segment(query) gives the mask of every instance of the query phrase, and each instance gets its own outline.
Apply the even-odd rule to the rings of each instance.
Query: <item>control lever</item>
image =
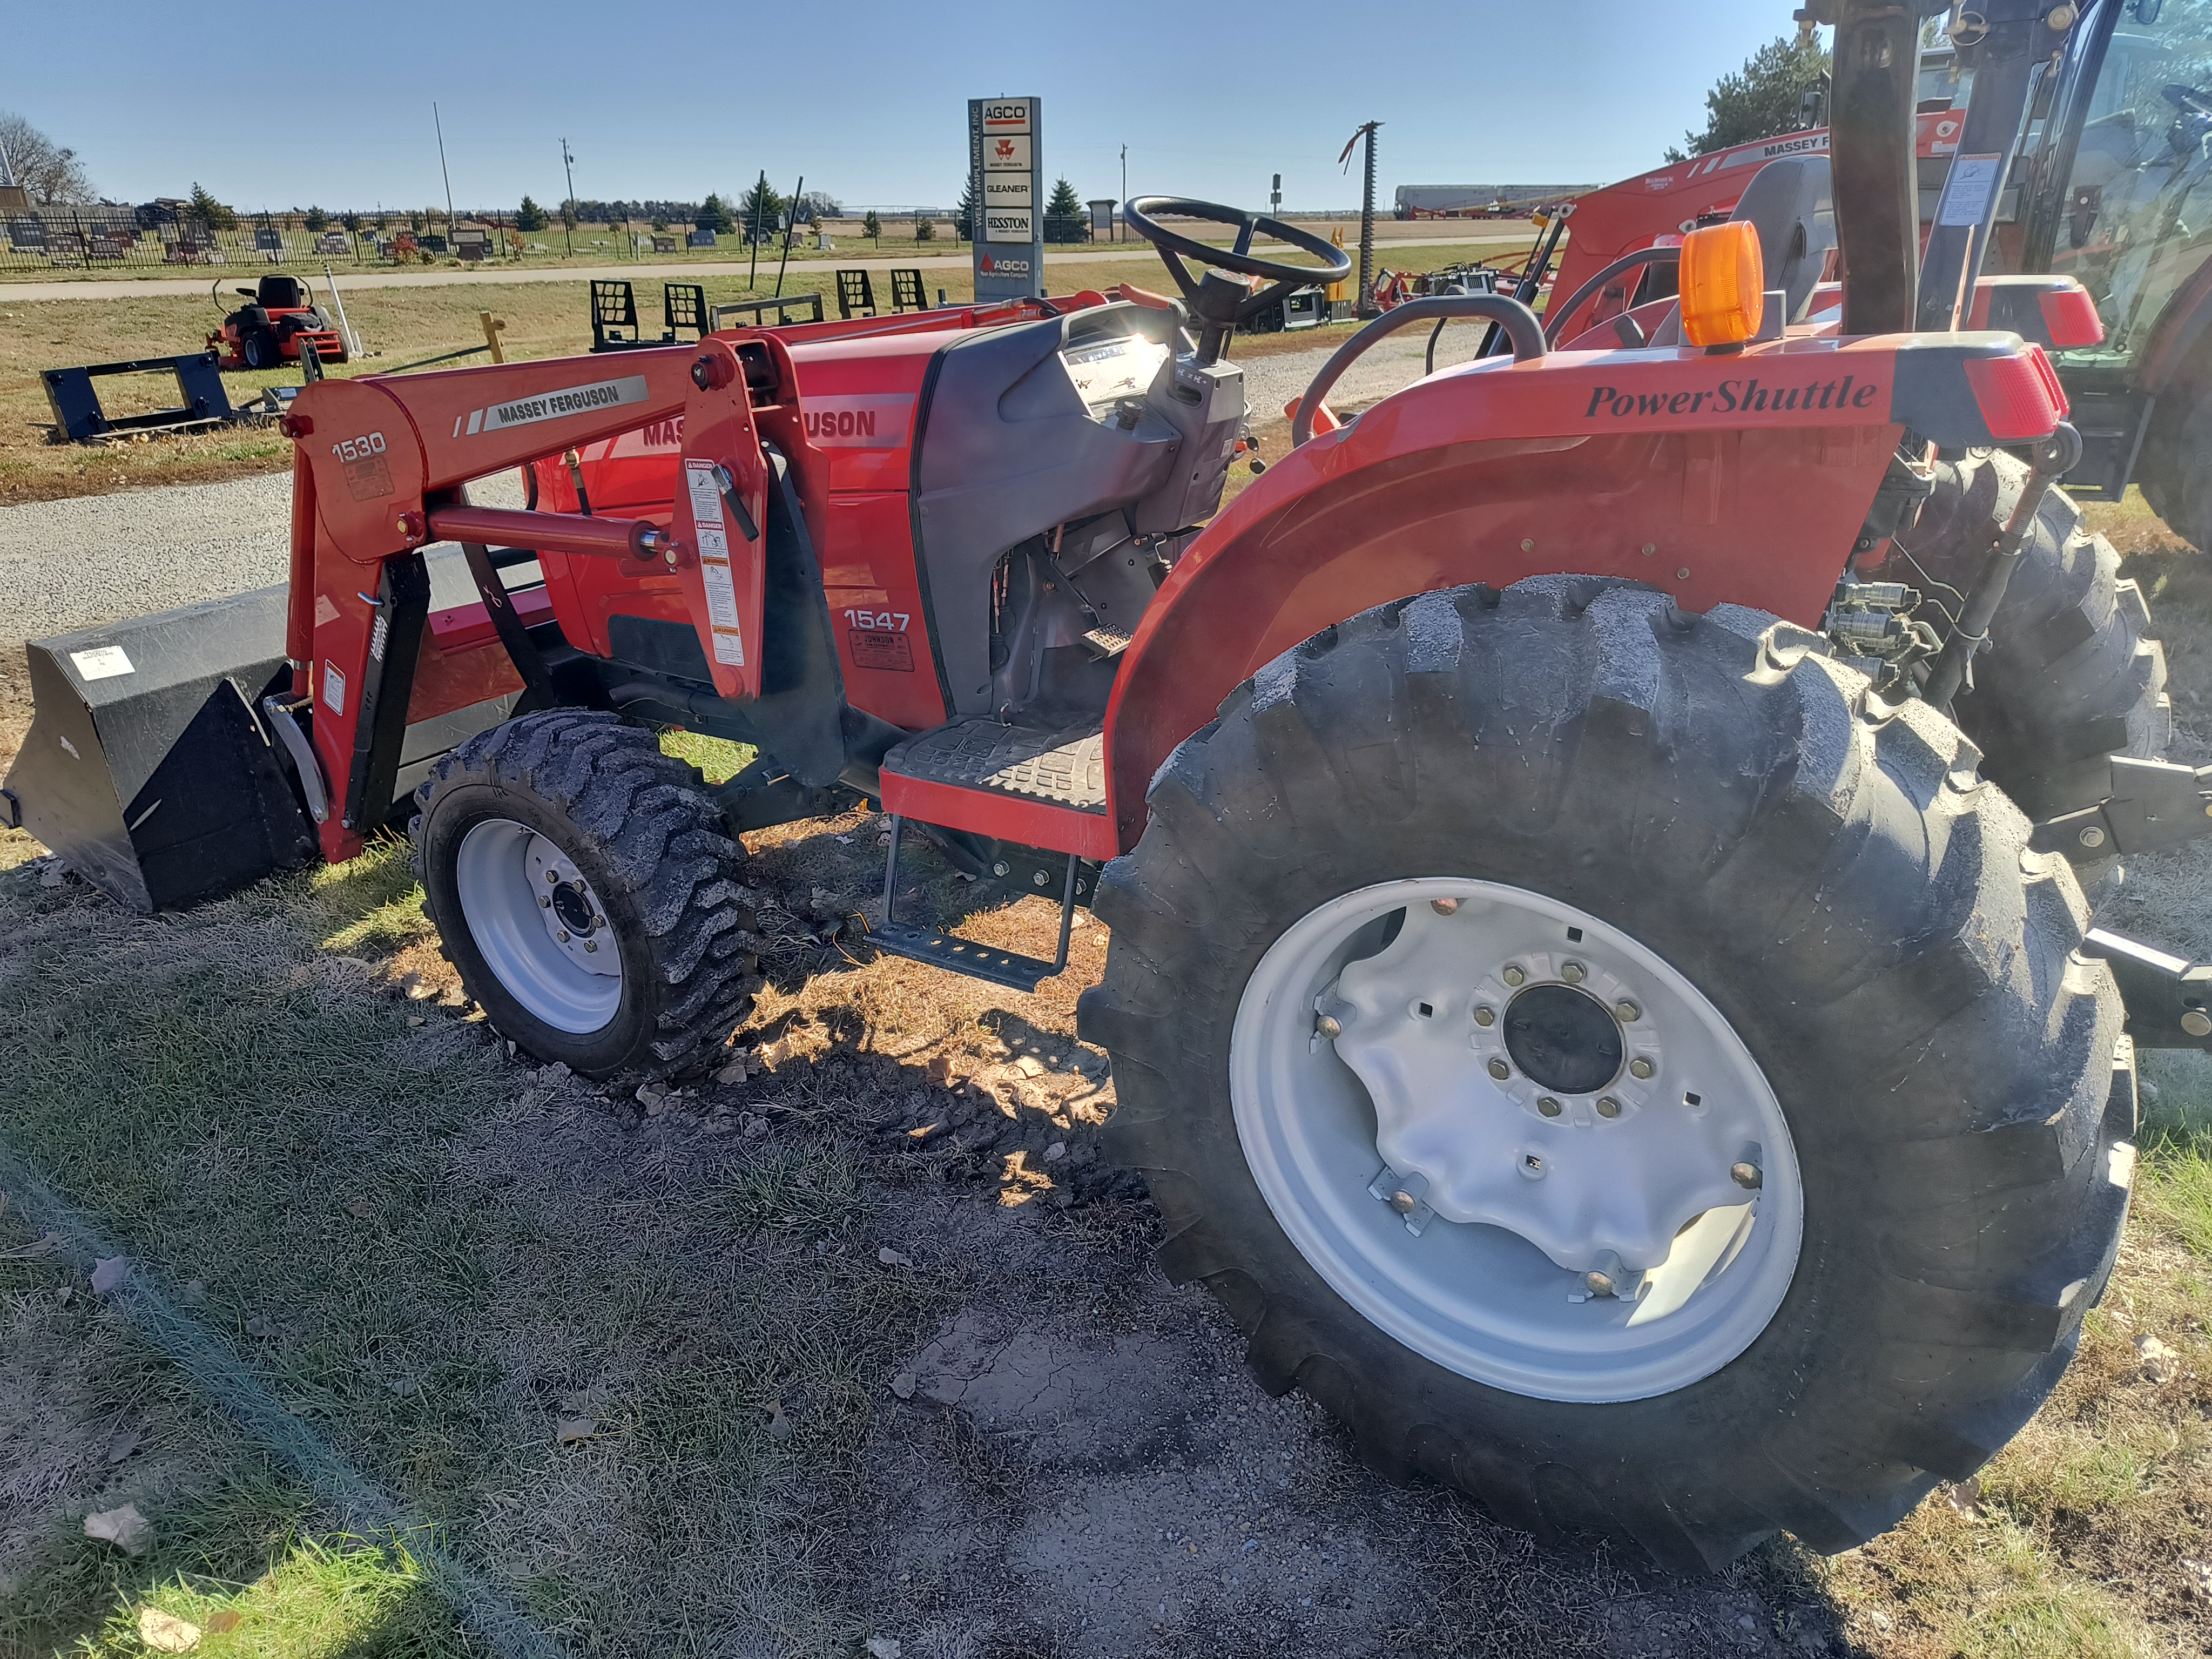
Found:
[[[714,467],[714,477],[725,502],[747,540],[759,540],[759,531],[738,493],[732,476],[726,466],[718,463]]]

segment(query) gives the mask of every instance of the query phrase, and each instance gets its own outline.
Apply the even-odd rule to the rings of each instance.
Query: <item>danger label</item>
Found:
[[[908,636],[902,633],[852,629],[848,630],[848,652],[854,668],[912,672],[914,666]]]

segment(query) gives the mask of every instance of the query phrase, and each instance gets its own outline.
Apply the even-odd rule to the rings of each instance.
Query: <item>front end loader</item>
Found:
[[[1265,1387],[1304,1389],[1347,1421],[1376,1467],[1449,1483],[1517,1526],[1613,1535],[1674,1568],[1717,1567],[1782,1528],[1825,1551],[1857,1545],[2001,1448],[2057,1383],[2111,1272],[2132,1187],[2134,1039],[2203,1042],[2203,970],[2096,930],[2073,866],[2203,828],[2206,779],[2160,761],[2140,611],[2051,489],[2078,448],[2043,350],[2014,330],[1972,328],[1977,262],[1945,268],[1957,304],[1942,327],[1920,319],[1911,167],[1914,10],[1841,0],[1832,215],[1849,273],[1826,307],[1819,182],[1789,171],[1667,253],[1679,296],[1620,328],[1563,341],[1517,300],[1486,293],[1413,299],[1347,341],[1299,401],[1292,450],[1219,510],[1248,407],[1227,344],[1239,321],[1350,262],[1295,228],[1186,198],[1137,198],[1126,221],[1159,248],[1181,298],[1126,290],[766,329],[602,356],[311,384],[296,400],[292,580],[234,672],[167,676],[163,720],[234,727],[255,788],[222,784],[236,826],[283,783],[301,840],[343,861],[386,825],[411,836],[430,915],[469,993],[518,1048],[598,1078],[702,1069],[744,1017],[758,979],[743,831],[878,800],[891,820],[880,948],[1024,992],[1060,969],[1078,906],[1112,924],[1109,963],[1079,1019],[1114,1065],[1113,1149],[1150,1183],[1167,1272],[1220,1297]],[[32,831],[127,903],[175,902],[151,841],[194,780],[123,763],[140,663],[124,628],[68,640],[9,787]],[[901,837],[916,825],[971,873],[1061,904],[1059,962],[996,951],[898,917]],[[1328,390],[1384,333],[1477,320],[1503,347],[1338,420]],[[660,750],[671,725],[753,744],[758,758],[719,787]],[[471,483],[521,468],[526,509],[476,505]],[[2002,708],[1972,737],[1958,719],[1968,684]],[[1164,223],[1169,215],[1233,226],[1226,249]],[[1939,556],[1955,594],[1936,621],[1922,604]],[[2106,745],[2054,764],[2039,732]],[[1255,256],[1262,231],[1319,264]]]

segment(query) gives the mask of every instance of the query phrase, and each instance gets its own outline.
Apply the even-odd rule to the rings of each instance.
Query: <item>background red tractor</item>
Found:
[[[273,368],[300,361],[302,345],[312,344],[323,363],[344,363],[349,358],[343,338],[323,311],[314,305],[311,283],[289,274],[271,273],[260,277],[256,286],[234,289],[249,304],[226,315],[221,328],[207,336],[208,346],[222,354],[217,366],[223,370]]]
[[[520,1050],[597,1078],[705,1066],[744,1017],[758,981],[744,831],[879,800],[890,817],[882,948],[1020,991],[1063,965],[1077,908],[1112,925],[1104,980],[1085,994],[1083,1031],[1110,1053],[1119,1103],[1109,1133],[1161,1213],[1166,1267],[1205,1280],[1270,1389],[1304,1388],[1351,1424],[1376,1466],[1451,1483],[1514,1522],[1632,1540],[1671,1566],[1723,1564],[1779,1528],[1826,1551],[1893,1523],[1941,1479],[1964,1479],[2026,1421],[2062,1373],[2110,1273],[2130,1200],[2135,1040],[2203,1045],[2205,973],[2091,928],[2071,863],[2185,839],[2205,829],[2210,780],[2159,760],[2162,667],[2109,550],[2051,489],[2080,456],[2042,349],[2008,329],[1964,327],[2000,303],[2031,325],[2078,288],[1985,285],[1930,244],[1949,311],[1918,328],[1911,189],[1913,10],[1844,0],[1833,228],[1850,275],[1825,307],[1824,181],[1790,165],[1663,258],[1681,297],[1578,340],[1553,338],[1517,301],[1462,294],[1401,304],[1345,343],[1301,399],[1292,450],[1220,512],[1224,477],[1247,417],[1241,372],[1223,356],[1238,319],[1350,262],[1316,237],[1232,208],[1139,198],[1126,221],[1159,248],[1182,298],[1132,292],[712,334],[697,343],[568,360],[319,382],[302,390],[285,429],[296,441],[289,588],[33,647],[39,714],[9,784],[23,823],[126,902],[190,902],[316,853],[349,859],[383,826],[404,823],[427,900],[467,991]],[[1001,891],[1057,897],[1061,961],[1031,959],[902,920],[902,836],[921,825],[943,855]],[[1486,322],[1508,350],[1426,378],[1316,436],[1328,389],[1361,352],[1400,327]],[[751,744],[757,757],[719,787],[663,752],[670,726]],[[1991,7],[2041,57],[2064,46],[2064,10]],[[528,510],[471,503],[469,483],[526,468]],[[1972,667],[1986,730],[2019,734],[1984,753],[1952,717]],[[1164,215],[1226,222],[1228,249],[1198,242]],[[1249,252],[1261,231],[1320,265]]]

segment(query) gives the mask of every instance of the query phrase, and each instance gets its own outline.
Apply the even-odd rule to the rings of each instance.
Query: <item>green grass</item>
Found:
[[[381,983],[398,952],[422,951],[426,928],[404,848],[387,843],[349,866],[278,879],[182,917],[130,918],[80,890],[0,874],[0,1058],[10,1078],[8,1143],[222,1342],[337,1457],[470,1561],[579,1653],[669,1651],[701,1618],[723,1632],[775,1632],[780,1652],[845,1654],[866,1589],[824,1545],[823,1516],[856,1500],[872,1388],[933,1328],[942,1287],[878,1263],[854,1153],[832,1133],[711,1139],[694,1128],[672,1158],[580,1085],[536,1086],[479,1023]],[[88,1468],[118,1413],[149,1424],[149,1450],[112,1474],[97,1506],[137,1500],[161,1540],[155,1556],[131,1563],[74,1532],[76,1511],[55,1514],[37,1540],[0,1544],[0,1652],[134,1652],[137,1612],[149,1602],[191,1620],[233,1607],[251,1617],[210,1653],[390,1655],[453,1652],[450,1618],[425,1588],[410,1539],[349,1540],[152,1347],[54,1260],[0,1263],[0,1383],[58,1401],[52,1438]],[[556,1443],[556,1422],[581,1413],[597,1426],[580,1444]],[[9,1219],[0,1245],[27,1241]]]

